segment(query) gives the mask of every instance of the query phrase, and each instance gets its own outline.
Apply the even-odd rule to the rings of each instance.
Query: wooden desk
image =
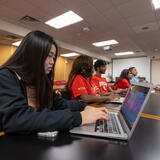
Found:
[[[100,160],[160,160],[160,121],[156,119],[152,118],[144,118],[142,115],[131,138],[128,142],[124,141],[108,139],[101,138],[97,138],[81,136],[75,136],[67,132],[60,133],[56,138],[48,138],[50,139],[41,138],[36,135],[23,136],[21,135],[5,135],[0,137],[0,145],[2,146],[0,150],[0,159],[3,160],[48,160]],[[155,107],[160,105],[151,102],[156,97],[152,96],[150,100],[145,109],[144,113],[156,113],[152,115],[159,117],[159,107]]]
[[[54,160],[113,160],[159,160],[160,154],[160,137],[159,139],[160,131],[160,121],[146,118],[141,118],[129,142],[122,141],[118,140],[104,139],[96,138],[81,136],[74,136],[67,132],[61,133],[54,139],[42,139],[35,135],[25,136],[17,135],[6,135],[0,137],[0,142],[1,146],[0,153],[1,160]]]
[[[154,93],[153,92],[150,96],[149,100],[144,110],[144,113],[153,115],[158,116],[160,116],[160,94]]]
[[[0,132],[0,136],[4,135],[5,133],[4,132]]]
[[[160,120],[160,94],[158,93],[152,93],[150,96],[148,101],[146,105],[142,114],[141,113],[141,117],[149,118],[153,119]],[[110,107],[110,104],[108,104],[108,107],[106,103],[104,106],[102,102],[101,104],[95,103],[97,104],[92,104],[92,106],[99,107],[105,107],[109,109],[115,110],[119,110],[119,108],[117,107]]]
[[[160,116],[150,114],[146,113],[145,113],[145,109],[143,113],[141,113],[141,117],[150,118],[151,119],[160,120]],[[92,106],[96,107],[106,107],[108,109],[115,110],[119,110],[119,108],[114,107],[114,108],[109,106],[111,105],[109,103],[107,107],[107,104],[104,106],[101,104],[96,103],[98,104],[96,104],[92,104]],[[149,109],[147,108],[146,110],[151,110],[149,105],[148,104]]]
[[[141,117],[149,118],[153,119],[160,120],[160,92],[155,92],[157,93],[152,93],[146,106],[142,114],[141,113]],[[103,105],[93,104],[92,105],[92,106],[99,107],[103,107]],[[109,109],[117,110],[117,108],[107,107]],[[0,136],[4,135],[4,132],[0,132]]]

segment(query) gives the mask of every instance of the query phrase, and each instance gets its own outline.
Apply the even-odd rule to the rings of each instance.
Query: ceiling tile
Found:
[[[137,16],[142,15],[146,13],[150,13],[152,12],[152,8],[151,3],[147,0],[134,0],[130,1],[124,4],[117,6],[117,8],[122,16],[126,18],[129,17]]]
[[[7,7],[1,5],[0,8],[0,15],[1,19],[7,19],[5,20],[9,19],[13,19],[14,21],[18,20],[21,16],[18,11],[17,13],[17,10],[13,10]]]
[[[133,30],[137,33],[140,33],[154,31],[159,30],[159,28],[158,23],[154,22],[152,23],[150,23],[141,25],[133,26]],[[146,27],[147,27],[149,28],[147,29],[142,29]]]
[[[68,9],[61,3],[56,0],[33,0],[35,1],[31,0],[26,0],[27,2],[31,4],[36,8],[37,8],[37,10],[41,12],[42,15],[44,15],[44,13],[47,13],[48,18],[46,19],[48,20],[55,17],[60,15],[68,11]],[[33,12],[33,13],[37,11],[35,10],[30,11]]]
[[[153,22],[156,22],[156,18],[154,13],[151,13],[147,14],[143,14],[139,16],[137,16],[126,18],[126,22],[131,26],[141,25]]]
[[[102,12],[106,12],[108,9],[113,9],[113,4],[109,1],[106,2],[106,0],[88,0],[88,2],[100,11]]]
[[[29,13],[31,9],[32,7],[33,9],[32,5],[31,5],[24,0],[16,0],[12,1],[4,1],[3,6],[15,11],[21,13],[25,13],[23,12]]]
[[[118,5],[122,5],[122,4],[132,1],[130,0],[111,0],[112,3],[118,6]]]

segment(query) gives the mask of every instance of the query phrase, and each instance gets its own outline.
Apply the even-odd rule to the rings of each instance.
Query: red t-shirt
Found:
[[[72,99],[77,100],[75,99],[79,99],[78,97],[83,94],[86,94],[95,96],[99,96],[99,90],[97,86],[96,86],[91,78],[85,78],[81,75],[79,74],[75,76],[70,88]]]
[[[105,78],[103,78],[95,74],[92,78],[97,87],[100,89],[100,93],[108,93],[108,89],[110,86],[109,87],[108,83]]]
[[[123,79],[121,80],[116,84],[115,84],[113,88],[116,90],[117,89],[125,89],[130,87],[130,83],[127,79]]]

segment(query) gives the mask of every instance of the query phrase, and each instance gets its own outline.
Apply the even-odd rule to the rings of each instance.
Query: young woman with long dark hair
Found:
[[[121,72],[120,76],[114,85],[114,87],[113,87],[115,90],[120,89],[126,89],[130,87],[131,83],[130,82],[131,77],[132,79],[132,75],[130,71],[128,70],[130,69],[125,69]]]
[[[63,130],[70,129],[73,127],[78,126],[82,124],[91,123],[99,119],[107,119],[107,110],[104,108],[99,109],[88,106],[84,103],[79,101],[67,101],[63,99],[59,96],[56,96],[53,92],[54,68],[57,57],[58,49],[57,45],[52,37],[43,32],[39,31],[33,31],[26,35],[20,45],[12,56],[0,69],[0,131],[4,131],[7,133],[21,133],[26,134],[46,131]]]

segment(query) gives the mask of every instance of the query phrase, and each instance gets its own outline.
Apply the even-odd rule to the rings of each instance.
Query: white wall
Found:
[[[150,58],[146,57],[142,57],[138,58],[133,58],[121,59],[117,59],[113,60],[113,77],[115,81],[115,77],[119,77],[121,72],[123,69],[127,69],[131,67],[136,67],[138,71],[138,76],[145,77],[146,77],[146,79],[149,83],[150,81],[150,67],[151,63],[149,62],[151,62]]]
[[[154,85],[159,84],[160,84],[160,59],[159,61],[157,60],[152,60],[151,67],[151,80]]]

